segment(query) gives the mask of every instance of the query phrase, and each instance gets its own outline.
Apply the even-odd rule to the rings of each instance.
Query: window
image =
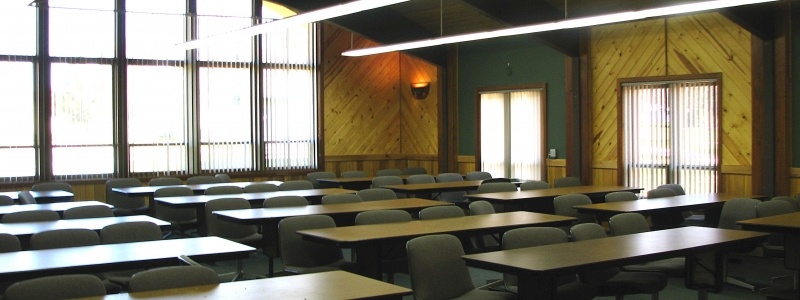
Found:
[[[662,184],[673,183],[682,185],[688,194],[715,192],[717,188],[719,161],[719,78],[693,80],[638,83],[623,83],[621,88],[622,130],[623,134],[622,153],[625,185],[642,187],[646,190],[653,189]]]
[[[491,173],[493,177],[501,177],[534,180],[543,180],[545,171],[544,164],[545,101],[546,97],[544,85],[516,90],[486,91],[479,92],[480,143],[479,152],[481,170]]]

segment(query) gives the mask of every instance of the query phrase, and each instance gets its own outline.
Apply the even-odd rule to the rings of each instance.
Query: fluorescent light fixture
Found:
[[[341,16],[408,1],[411,0],[358,0],[350,2],[304,13],[282,19],[237,30],[205,38],[201,38],[176,45],[178,47],[185,50],[195,49],[204,46],[226,40],[253,36],[265,33],[271,30],[288,27],[293,25],[311,23]]]
[[[342,56],[364,56],[420,48],[463,42],[534,33],[601,25],[638,20],[656,17],[661,17],[678,14],[699,12],[704,11],[729,7],[777,1],[779,0],[716,0],[658,8],[635,11],[616,13],[598,16],[563,20],[549,23],[530,25],[497,30],[464,34],[381,46],[351,50],[343,52]]]

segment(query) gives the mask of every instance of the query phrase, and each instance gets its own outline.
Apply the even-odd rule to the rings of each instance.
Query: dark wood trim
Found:
[[[774,191],[776,195],[791,195],[792,142],[792,101],[793,97],[792,88],[792,25],[791,12],[793,8],[791,2],[784,1],[776,5],[774,16],[775,25],[774,46],[774,83],[775,115],[774,119],[775,131],[775,160]]]
[[[767,123],[768,115],[773,115],[773,101],[771,96],[772,90],[766,87],[772,85],[772,75],[769,70],[772,66],[771,57],[772,59],[771,42],[763,40],[756,35],[751,35],[751,79],[751,85],[752,135],[752,149],[751,153],[752,161],[752,192],[755,194],[772,195],[772,160],[774,149],[772,134],[773,122]]]
[[[568,135],[572,134],[577,135],[578,143],[568,150],[578,152],[571,157],[568,157],[567,164],[567,176],[579,177],[584,184],[593,184],[592,172],[593,152],[594,147],[593,122],[591,106],[593,102],[592,87],[593,83],[592,78],[591,41],[591,28],[585,28],[581,30],[580,55],[580,83],[579,90],[580,96],[577,100],[575,107],[568,111]],[[576,139],[568,136],[568,140]],[[578,161],[571,161],[576,157]]]
[[[443,96],[444,109],[440,109],[440,116],[443,116],[443,122],[440,126],[441,130],[444,134],[444,141],[440,141],[440,145],[444,145],[446,148],[444,152],[444,161],[440,161],[440,172],[458,172],[458,162],[457,158],[459,149],[458,145],[459,139],[459,118],[458,75],[459,49],[457,44],[448,46],[447,64],[444,76],[445,80],[439,82],[446,82],[446,89],[442,89],[446,92]],[[442,152],[440,151],[440,157]]]

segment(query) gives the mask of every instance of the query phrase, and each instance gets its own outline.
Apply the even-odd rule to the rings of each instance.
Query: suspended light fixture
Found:
[[[225,40],[247,37],[263,34],[269,31],[294,25],[311,23],[363,11],[408,1],[411,0],[359,0],[350,2],[304,13],[278,20],[233,31],[218,35],[198,39],[175,45],[184,50],[194,49]]]
[[[364,56],[413,49],[456,43],[486,39],[567,29],[586,27],[631,21],[657,17],[662,17],[679,14],[699,12],[723,8],[778,1],[780,0],[716,0],[702,2],[626,12],[557,21],[549,23],[530,25],[497,30],[456,35],[402,43],[351,50],[343,52],[342,56]]]

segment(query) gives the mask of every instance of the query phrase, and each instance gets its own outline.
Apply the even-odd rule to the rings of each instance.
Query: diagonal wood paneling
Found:
[[[437,155],[438,143],[438,97],[440,85],[437,81],[437,68],[423,61],[407,55],[400,55],[400,91],[401,121],[401,151],[405,154],[424,154]],[[414,99],[410,91],[410,85],[416,82],[430,82],[429,96],[421,100]]]
[[[752,143],[753,125],[752,121],[751,66],[751,34],[723,16],[715,13],[707,13],[688,16],[676,17],[668,19],[668,69],[670,75],[709,73],[721,72],[722,77],[722,161],[722,165],[748,166],[752,165]]]

